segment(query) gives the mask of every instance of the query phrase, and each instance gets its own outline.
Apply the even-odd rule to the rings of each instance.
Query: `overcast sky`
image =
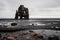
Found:
[[[30,18],[60,18],[60,0],[0,0],[0,18],[14,18],[15,16],[16,11],[21,4],[22,4],[29,9],[29,13],[30,15],[29,14]]]

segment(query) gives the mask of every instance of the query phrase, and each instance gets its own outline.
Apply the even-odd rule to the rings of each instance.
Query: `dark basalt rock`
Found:
[[[11,23],[11,26],[16,26],[18,24],[16,23]]]
[[[57,36],[53,36],[55,37],[48,37],[48,40],[59,40],[59,37]]]
[[[30,30],[29,32],[31,32],[31,33],[35,31]]]

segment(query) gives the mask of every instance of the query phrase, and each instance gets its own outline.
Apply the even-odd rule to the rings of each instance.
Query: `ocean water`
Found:
[[[58,24],[60,23],[60,21],[48,21],[44,20],[46,21],[38,20],[0,20],[0,25],[5,25],[9,28],[13,28],[11,27],[16,28],[14,27],[19,28],[21,25],[24,26],[23,28],[27,26],[28,25],[32,25],[33,23],[36,27],[41,25],[41,26],[45,26],[45,28],[46,28],[46,25],[50,26],[51,25],[53,24],[51,23]],[[49,29],[48,31],[48,29],[39,29],[39,27],[38,28],[37,30],[33,29],[31,30],[38,34],[43,35],[47,36],[45,37],[54,36],[59,36],[60,39],[60,30],[51,30]],[[31,28],[30,29],[21,31],[11,32],[0,32],[3,36],[6,36],[11,33],[15,35],[20,34],[22,32],[28,32],[28,34]],[[11,23],[17,23],[17,26],[11,26]],[[40,25],[37,25],[38,24]],[[19,25],[19,26],[18,27],[18,25]]]

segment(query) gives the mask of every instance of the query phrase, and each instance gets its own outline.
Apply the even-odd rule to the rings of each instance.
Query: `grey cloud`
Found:
[[[49,16],[49,12],[48,13],[46,13],[47,11],[45,12],[46,14],[43,13],[43,11],[42,12],[39,11],[40,10],[40,8],[57,8],[57,7],[60,7],[60,0],[0,0],[0,13],[2,13],[2,14],[0,14],[0,17],[3,16],[5,17],[5,16],[10,18],[10,16],[11,16],[12,19],[14,16],[13,14],[15,14],[15,13],[20,4],[23,4],[29,8],[30,12],[29,13],[30,13],[30,16],[33,16],[34,15],[34,16],[38,16],[39,15],[39,16],[45,15],[44,18],[46,15],[47,14],[47,16]],[[53,14],[53,12],[51,12],[52,14],[50,15],[51,16],[51,15],[54,16],[54,15],[52,15]],[[59,15],[55,15],[55,17]],[[4,3],[4,1],[6,2]],[[5,15],[8,15],[8,16]],[[1,11],[1,10],[3,10]],[[4,11],[4,12],[3,12]],[[6,11],[6,12],[5,11]],[[4,13],[5,13],[5,14]],[[37,13],[38,13],[38,14]],[[42,14],[41,13],[42,13]],[[59,13],[58,13],[59,14]],[[10,15],[11,14],[11,15]],[[36,15],[37,14],[37,15]]]

